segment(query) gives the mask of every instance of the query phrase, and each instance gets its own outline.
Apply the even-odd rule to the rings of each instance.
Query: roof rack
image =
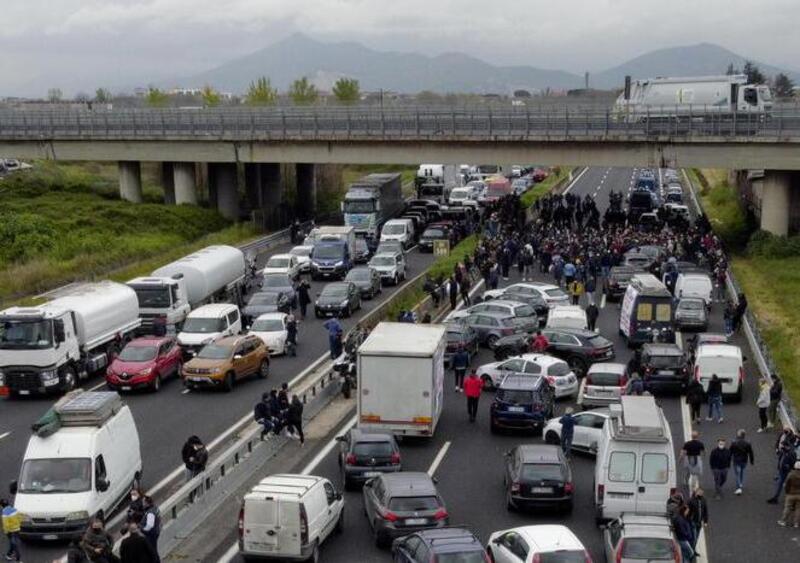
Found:
[[[623,396],[620,404],[614,404],[610,405],[612,435],[617,439],[622,440],[651,442],[656,441],[668,441],[670,438],[666,421],[662,410],[655,401],[654,397],[646,395],[642,396]]]
[[[89,426],[101,426],[121,409],[123,405],[121,397],[115,392],[86,391],[70,396],[63,402],[54,406],[62,427]]]

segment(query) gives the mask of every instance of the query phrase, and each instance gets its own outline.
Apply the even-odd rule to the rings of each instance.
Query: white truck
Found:
[[[346,226],[352,226],[355,230],[356,234],[373,240],[377,238],[383,224],[388,220],[398,215],[404,206],[401,175],[397,173],[386,173],[384,174],[369,174],[350,185],[341,206]]]
[[[0,386],[7,386],[10,396],[69,391],[76,387],[79,380],[105,369],[110,360],[133,335],[141,323],[136,292],[126,285],[109,281],[68,286],[51,293],[52,300],[36,307],[13,307],[0,312]]]
[[[685,118],[700,119],[711,115],[732,117],[737,114],[753,115],[758,114],[765,116],[771,112],[773,101],[770,89],[767,85],[749,84],[745,75],[725,75],[721,76],[708,76],[642,79],[630,81],[630,77],[626,77],[625,87],[616,102],[614,112],[617,119],[632,122],[678,116]]]
[[[442,325],[417,325],[406,323],[382,322],[376,326],[357,351],[358,397],[358,426],[361,430],[392,433],[401,436],[433,436],[442,410],[444,395],[444,361],[446,328]]]
[[[179,330],[191,310],[199,306],[215,300],[231,300],[238,303],[244,292],[246,269],[245,255],[239,248],[223,245],[216,245],[207,247],[164,266],[152,272],[151,276],[132,279],[126,283],[136,292],[139,303],[139,313],[142,320],[142,330],[151,331],[154,323],[159,322],[165,325],[168,333],[174,334]]]

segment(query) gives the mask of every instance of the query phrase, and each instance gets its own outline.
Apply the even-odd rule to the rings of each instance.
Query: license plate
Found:
[[[419,525],[423,525],[427,524],[427,519],[423,518],[411,518],[405,520],[406,525],[413,526]]]
[[[381,472],[374,471],[370,471],[368,472],[364,472],[363,475],[365,477],[375,477],[381,475]]]
[[[121,390],[126,391],[130,391],[131,389],[131,387],[129,386],[123,386],[122,385]]]
[[[45,540],[51,541],[52,540],[57,540],[58,538],[58,536],[54,534],[47,534],[42,536],[42,539]]]
[[[533,487],[530,489],[532,494],[552,494],[553,492],[553,488],[551,487]]]
[[[520,413],[524,412],[524,407],[512,406],[510,407],[508,407],[508,411],[511,412],[516,413]]]
[[[669,370],[661,370],[657,373],[660,375],[666,376],[670,376],[673,375],[673,372]]]
[[[18,393],[21,395],[30,395],[30,391],[28,390],[20,390]]]
[[[206,380],[206,378],[202,377],[193,377],[189,379],[194,382],[205,382]]]
[[[614,394],[612,390],[599,389],[594,392],[598,395],[606,395],[606,396]]]

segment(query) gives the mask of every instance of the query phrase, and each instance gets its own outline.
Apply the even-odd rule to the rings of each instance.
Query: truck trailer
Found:
[[[376,241],[383,223],[399,214],[403,207],[403,201],[401,175],[397,173],[377,173],[365,176],[350,185],[341,206],[345,225],[354,228],[357,235]]]

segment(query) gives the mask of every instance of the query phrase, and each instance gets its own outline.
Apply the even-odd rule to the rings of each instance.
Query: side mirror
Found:
[[[96,489],[100,492],[104,492],[108,490],[110,486],[109,480],[105,479],[98,479],[96,483]]]
[[[17,480],[12,480],[9,485],[9,491],[12,496],[17,494],[18,488],[18,484]]]
[[[338,500],[342,500],[343,496],[341,492],[337,492],[335,496],[335,499]]]

